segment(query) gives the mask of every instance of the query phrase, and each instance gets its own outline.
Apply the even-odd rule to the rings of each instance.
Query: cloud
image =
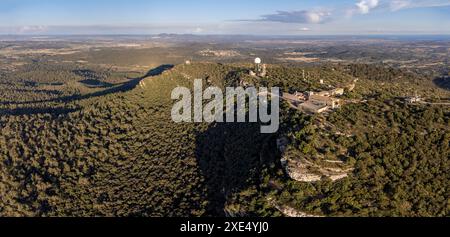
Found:
[[[418,8],[439,7],[441,7],[450,6],[450,0],[413,0],[415,1],[409,0],[393,0],[389,2],[389,7],[391,11],[397,11],[405,9]]]
[[[380,6],[380,0],[358,0],[353,7],[349,8],[350,9],[345,10],[345,16],[348,18],[350,18],[354,16],[355,15],[360,14],[365,15],[370,13],[371,11],[372,10]]]
[[[0,26],[0,34],[10,34],[33,35],[43,35],[66,34],[100,35],[103,34],[148,34],[171,33],[189,34],[196,33],[206,33],[216,28],[216,25],[205,25],[177,24],[173,23],[174,24],[141,24],[107,25],[54,25],[42,26],[38,25],[34,26],[33,25],[17,26]]]
[[[323,23],[329,20],[331,15],[330,11],[319,10],[309,11],[303,10],[301,11],[279,11],[274,14],[270,14],[261,16],[261,19],[255,21],[277,22],[286,23],[297,23],[318,24]]]
[[[16,33],[23,34],[33,34],[46,32],[48,28],[47,26],[21,26],[16,29]]]
[[[301,31],[309,31],[312,29],[305,27],[304,27],[299,30]]]
[[[203,28],[199,27],[195,28],[193,32],[196,33],[201,33],[205,31]]]
[[[372,9],[379,8],[384,10],[397,11],[407,9],[418,8],[441,7],[450,6],[450,0],[358,0],[355,5],[355,8],[348,10],[350,16],[351,16],[357,13],[360,14],[366,14],[370,13]]]
[[[379,0],[360,0],[360,1],[356,3],[356,7],[359,13],[362,14],[367,14],[373,9],[379,6]]]
[[[370,13],[374,9],[380,9],[384,11],[390,11],[394,12],[406,9],[420,8],[439,7],[443,7],[450,6],[450,0],[357,0],[354,7],[346,10],[345,12],[347,17],[351,17],[357,14],[365,15]]]
[[[389,6],[392,11],[397,11],[402,9],[407,8],[411,6],[411,2],[408,0],[394,0],[390,2]]]

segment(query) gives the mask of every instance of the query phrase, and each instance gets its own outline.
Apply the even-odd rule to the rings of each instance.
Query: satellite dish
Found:
[[[261,58],[255,58],[255,63],[257,64],[261,64],[262,61]]]

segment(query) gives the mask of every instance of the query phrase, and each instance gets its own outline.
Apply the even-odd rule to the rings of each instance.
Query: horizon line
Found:
[[[436,33],[431,33],[356,33],[334,34],[250,34],[228,33],[214,33],[210,34],[188,33],[103,33],[99,34],[73,33],[60,33],[40,34],[28,33],[30,34],[22,33],[16,33],[12,34],[8,33],[0,33],[0,36],[24,36],[37,37],[60,36],[160,36],[164,35],[187,36],[200,36],[198,37],[207,36],[246,36],[269,37],[300,37],[304,36],[308,37],[315,36],[450,36],[450,32],[448,33]]]

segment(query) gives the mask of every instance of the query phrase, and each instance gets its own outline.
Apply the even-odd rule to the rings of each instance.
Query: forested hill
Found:
[[[148,77],[132,90],[83,99],[69,104],[75,110],[59,114],[34,113],[17,115],[1,114],[0,122],[0,216],[178,216],[243,215],[282,215],[266,197],[281,197],[279,203],[287,204],[322,215],[392,215],[396,207],[384,206],[376,201],[398,198],[398,204],[413,208],[416,202],[406,201],[405,193],[394,195],[402,186],[385,186],[389,179],[401,179],[396,170],[376,168],[387,165],[380,150],[399,136],[385,137],[367,145],[365,140],[330,139],[325,142],[347,145],[357,153],[349,153],[359,160],[371,157],[368,164],[361,163],[355,174],[366,178],[357,183],[352,177],[337,183],[302,184],[287,179],[280,167],[276,140],[280,134],[297,134],[299,138],[308,137],[304,143],[293,140],[290,146],[290,154],[296,155],[303,147],[309,147],[308,154],[323,150],[309,138],[316,137],[310,127],[304,124],[314,119],[292,111],[283,113],[283,128],[279,134],[261,135],[259,124],[240,123],[220,124],[175,124],[170,117],[173,102],[170,96],[173,88],[180,86],[192,87],[193,78],[203,78],[206,85],[228,86],[234,85],[243,79],[258,85],[271,86],[280,86],[282,90],[321,89],[318,78],[323,78],[335,86],[352,81],[353,77],[334,68],[287,68],[276,66],[269,66],[270,73],[266,79],[255,80],[247,75],[248,66],[205,63],[197,63],[190,65],[179,65],[156,76]],[[419,137],[419,133],[408,127],[415,124],[404,120],[414,108],[402,109],[400,113],[382,115],[385,97],[377,95],[375,107],[352,106],[333,116],[330,120],[343,127],[352,122],[363,127],[364,115],[371,114],[381,125],[386,118],[396,124],[407,124],[398,128]],[[421,163],[419,159],[428,159],[428,153],[417,157],[415,161],[393,160],[406,166],[424,167],[433,171],[424,173],[429,181],[435,174],[439,183],[444,181],[449,167],[438,158],[448,155],[448,146],[431,152],[429,162]],[[442,132],[434,130],[426,131],[432,139],[448,145],[448,111],[417,109],[423,116],[434,111],[435,116],[429,121]],[[373,172],[384,172],[383,183],[366,206],[353,197],[367,191],[363,185],[370,184],[370,178]],[[443,214],[443,199],[433,196],[432,202],[439,204],[436,211],[425,205],[423,213]],[[352,199],[339,199],[341,186],[352,187]],[[426,151],[435,148],[423,140],[414,150]],[[358,99],[371,88],[364,88],[350,95]],[[408,149],[415,145],[409,140],[400,144],[402,149]],[[434,189],[425,186],[426,190],[435,191],[442,195],[449,191]],[[426,193],[420,193],[419,206],[428,197]],[[405,175],[419,175],[413,167]],[[396,102],[390,106],[394,108],[401,105]],[[404,215],[414,213],[408,209]],[[384,197],[383,190],[390,193]],[[368,86],[372,86],[371,81],[366,81]],[[427,124],[421,120],[420,126]],[[389,151],[396,150],[389,146]]]
[[[170,90],[179,83],[187,83],[181,78],[171,78],[162,76],[151,79],[152,85],[145,90],[138,88],[128,92],[114,94],[82,102],[83,108],[79,111],[63,116],[56,117],[48,115],[1,116],[2,130],[0,139],[2,163],[0,194],[3,199],[0,208],[1,215],[36,216],[87,216],[178,216],[201,215],[205,208],[205,186],[199,170],[194,152],[195,126],[189,124],[183,125],[172,124],[170,118],[171,103],[170,98]]]
[[[35,113],[16,116],[3,114],[0,118],[0,164],[0,195],[3,200],[0,204],[0,215],[12,216],[185,216],[224,215],[223,208],[226,193],[251,179],[258,164],[252,161],[259,160],[259,148],[263,140],[257,125],[238,124],[229,126],[219,126],[204,124],[175,124],[170,117],[173,102],[170,97],[173,88],[180,86],[192,87],[193,78],[202,78],[219,86],[223,85],[227,74],[231,71],[231,67],[215,64],[202,64],[188,68],[179,66],[160,75],[146,78],[133,90],[83,100],[76,103],[81,109],[74,112],[58,115]],[[234,148],[241,154],[230,162],[227,153],[234,154]],[[243,165],[252,166],[249,170]],[[244,136],[246,130],[252,130]],[[238,164],[242,161],[249,164]]]

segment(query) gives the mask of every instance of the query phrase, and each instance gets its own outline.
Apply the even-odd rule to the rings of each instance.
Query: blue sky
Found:
[[[0,0],[0,34],[145,34],[168,33],[221,34],[304,35],[349,34],[450,34],[450,0],[279,0],[275,1],[235,0],[220,1],[212,0],[167,0],[161,1],[139,0]]]

